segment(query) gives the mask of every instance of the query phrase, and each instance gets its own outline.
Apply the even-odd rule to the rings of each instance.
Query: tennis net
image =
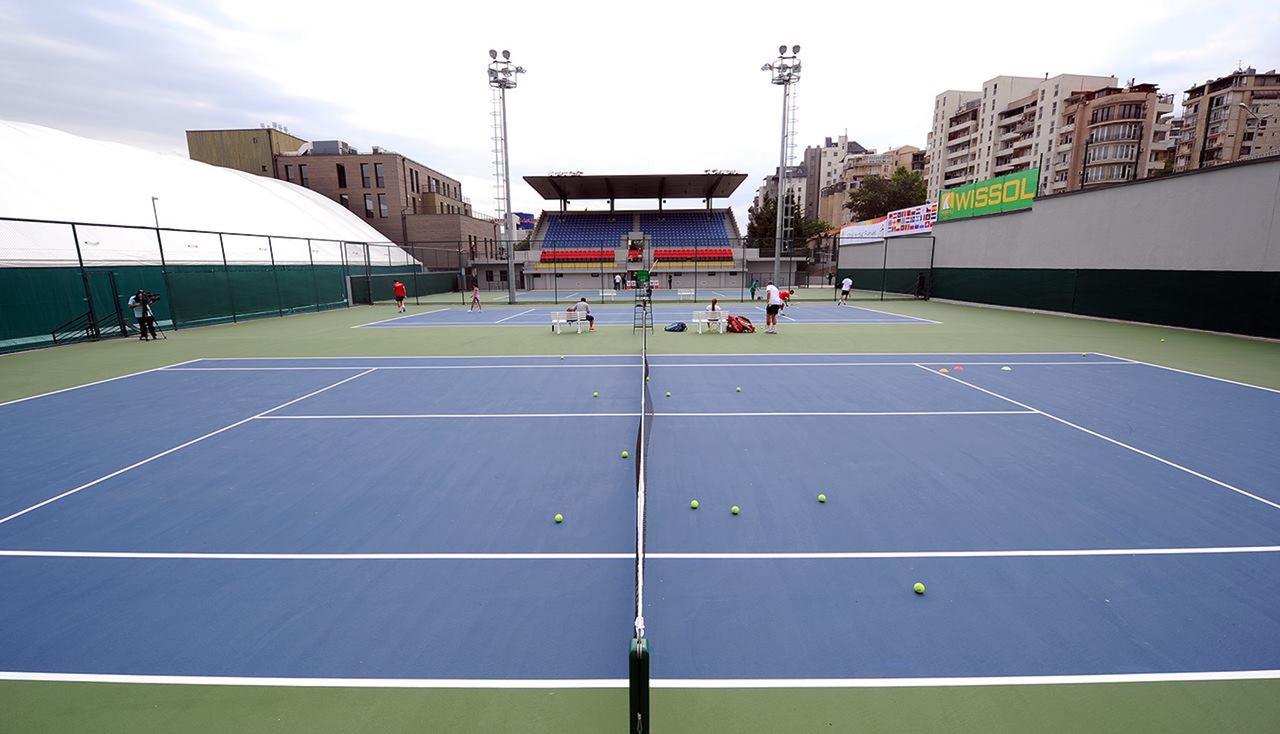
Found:
[[[629,661],[630,707],[629,730],[635,734],[642,734],[649,731],[649,657],[648,642],[645,636],[644,607],[647,501],[646,466],[649,440],[654,410],[649,384],[650,374],[647,345],[647,329],[641,329],[642,385],[641,395],[642,407],[636,441],[636,526],[634,636],[631,641]]]

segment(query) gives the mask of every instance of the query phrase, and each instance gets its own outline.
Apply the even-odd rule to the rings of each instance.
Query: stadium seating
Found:
[[[543,249],[540,254],[539,262],[614,262],[614,251],[610,249],[573,249],[557,248],[555,249]]]
[[[724,211],[678,211],[640,213],[639,218],[640,230],[651,236],[656,246],[661,246],[664,242],[711,243],[727,243],[728,236]]]
[[[576,212],[572,213],[551,213],[547,215],[548,225],[541,244],[543,249],[579,249],[618,245],[627,234],[633,230],[634,218],[633,214],[626,214],[610,212]]]

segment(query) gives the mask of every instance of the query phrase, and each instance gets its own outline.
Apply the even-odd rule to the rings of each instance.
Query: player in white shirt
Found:
[[[847,305],[848,298],[853,284],[851,277],[846,276],[841,283],[841,292],[838,305]]]
[[[779,290],[772,280],[768,280],[765,291],[766,299],[766,328],[764,333],[770,333],[777,334],[777,321],[778,315],[782,308],[784,303]]]

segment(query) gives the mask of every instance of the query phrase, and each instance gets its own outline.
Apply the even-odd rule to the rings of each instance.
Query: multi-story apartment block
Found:
[[[1041,171],[1040,187],[1045,191],[1049,182],[1047,163],[1056,151],[1057,126],[1064,100],[1077,92],[1116,86],[1116,77],[1074,75],[1040,78],[1001,76],[987,80],[980,91],[948,90],[937,95],[932,129],[928,141],[926,176],[931,200],[942,190],[1028,168],[1039,167]]]
[[[874,150],[845,156],[836,180],[819,191],[818,218],[834,226],[841,226],[852,222],[852,215],[845,206],[850,192],[859,188],[867,177],[874,175],[889,179],[899,167],[924,173],[924,151],[914,146],[900,146],[878,154]]]
[[[1041,186],[1041,193],[1053,193],[1145,178],[1166,173],[1173,142],[1169,137],[1173,104],[1172,95],[1159,93],[1155,84],[1131,84],[1125,88],[1111,87],[1075,93],[1064,100],[1057,133],[1057,147],[1048,164],[1050,179],[1048,187]]]
[[[821,190],[839,181],[845,158],[849,155],[865,153],[869,151],[856,142],[848,140],[846,133],[835,139],[826,137],[823,145],[807,147],[804,152],[804,167],[806,171],[806,188],[805,211],[816,212],[819,208],[819,198]]]
[[[1280,75],[1274,69],[1262,74],[1250,67],[1187,89],[1183,101],[1183,120],[1174,160],[1174,171],[1183,171],[1221,164],[1241,159],[1280,154]]]
[[[375,146],[370,153],[361,153],[345,142],[335,140],[308,142],[269,128],[257,130],[231,130],[187,131],[187,138],[192,159],[280,179],[316,191],[342,205],[394,242],[468,243],[474,249],[497,240],[496,225],[491,219],[475,216],[459,181],[400,154]],[[269,159],[263,156],[268,146],[271,151]]]

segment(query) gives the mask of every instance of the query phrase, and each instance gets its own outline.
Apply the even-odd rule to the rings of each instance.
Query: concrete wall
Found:
[[[1239,271],[1280,271],[1280,160],[1260,162],[1037,200],[1031,210],[942,223],[936,226],[936,268],[1063,269]]]

